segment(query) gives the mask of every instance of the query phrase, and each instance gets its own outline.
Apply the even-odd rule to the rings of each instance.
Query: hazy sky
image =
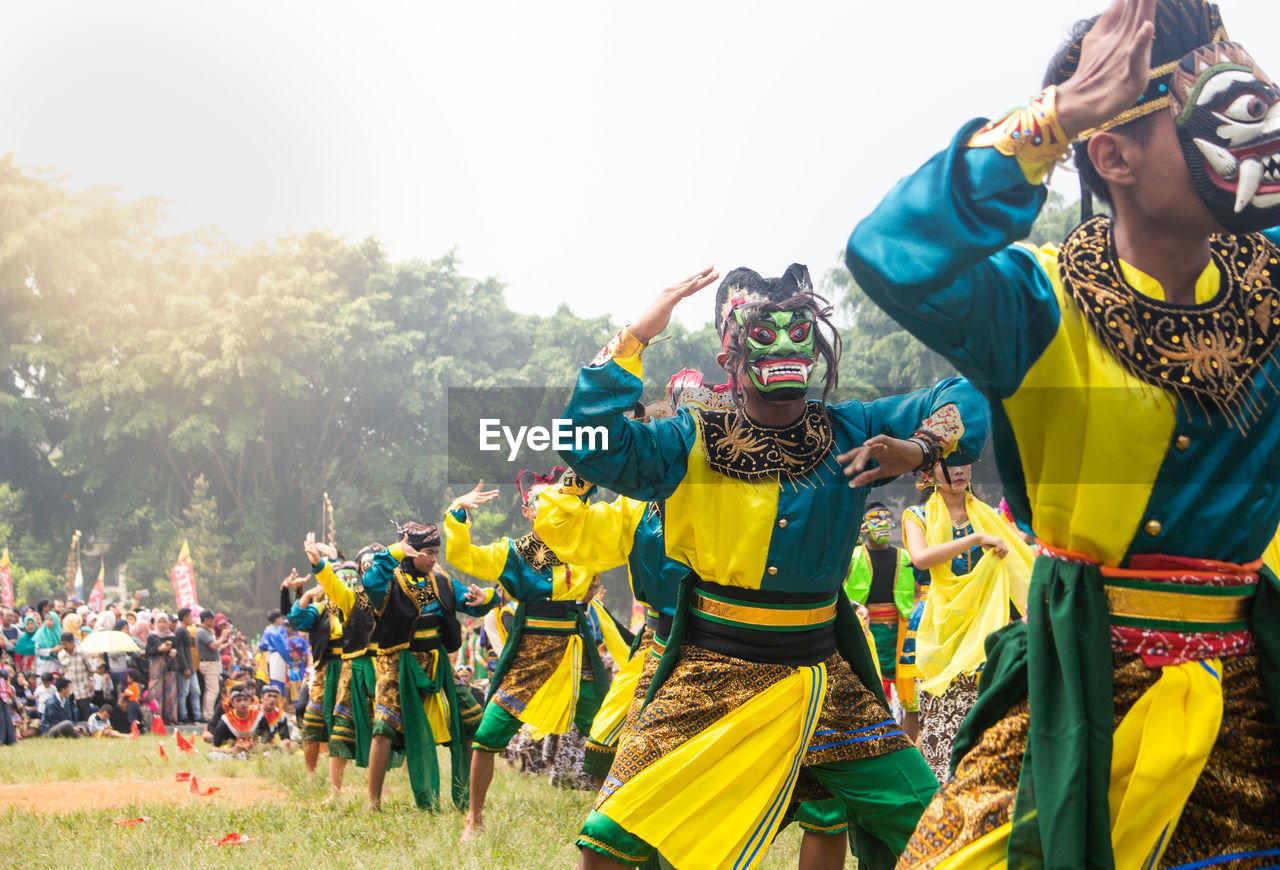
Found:
[[[113,185],[129,197],[164,197],[175,229],[212,224],[240,242],[318,227],[355,239],[375,235],[395,258],[435,257],[456,246],[468,275],[500,277],[514,308],[547,312],[564,300],[578,313],[628,317],[660,288],[709,263],[779,275],[792,260],[807,263],[816,276],[831,265],[853,225],[896,180],[943,146],[967,118],[1004,112],[1036,90],[1046,61],[1073,20],[1101,9],[1098,0],[941,2],[733,3],[283,2],[41,2],[0,2],[1,151],[12,151],[21,166],[59,169],[73,186]],[[1273,75],[1280,75],[1280,4],[1274,0],[1223,0],[1227,27]],[[693,323],[709,317],[709,299],[682,318]]]

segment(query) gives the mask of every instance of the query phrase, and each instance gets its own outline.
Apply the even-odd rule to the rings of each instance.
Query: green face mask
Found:
[[[870,512],[864,516],[864,524],[867,536],[870,541],[878,546],[888,542],[893,526],[892,518],[888,511]]]
[[[758,322],[747,334],[747,369],[752,382],[765,399],[791,400],[803,395],[811,379],[816,359],[816,338],[814,318],[807,312],[768,311],[760,313]],[[734,312],[739,324],[743,326],[743,317],[739,312]]]

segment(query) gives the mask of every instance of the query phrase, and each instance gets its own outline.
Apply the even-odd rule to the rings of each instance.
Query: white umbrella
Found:
[[[81,652],[88,654],[113,653],[134,653],[139,652],[140,648],[134,638],[124,632],[111,630],[113,631],[96,631],[89,634],[81,644]]]

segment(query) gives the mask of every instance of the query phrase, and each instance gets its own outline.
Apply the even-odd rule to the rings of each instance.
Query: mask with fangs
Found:
[[[1217,222],[1231,234],[1248,233],[1280,224],[1280,90],[1240,45],[1233,42],[1216,42],[1197,48],[1183,57],[1170,77],[1171,105],[1183,153],[1198,193]]]
[[[748,374],[762,397],[771,401],[790,401],[804,396],[812,377],[817,355],[814,317],[807,311],[791,311],[765,310],[758,313],[757,320],[746,332]],[[747,329],[743,309],[735,309],[734,314],[740,325]]]

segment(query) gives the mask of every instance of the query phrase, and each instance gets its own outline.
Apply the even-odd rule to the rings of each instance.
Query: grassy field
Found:
[[[527,777],[499,762],[486,813],[488,833],[477,845],[457,846],[462,816],[451,808],[435,816],[414,808],[403,769],[389,773],[382,814],[365,810],[363,772],[350,767],[343,800],[335,806],[321,806],[328,787],[321,777],[309,782],[300,755],[259,757],[244,761],[213,761],[204,756],[179,756],[172,739],[147,736],[134,740],[28,740],[0,750],[0,847],[1,863],[31,868],[58,867],[187,868],[264,866],[456,868],[460,870],[573,867],[578,853],[571,842],[594,797],[591,793],[553,788],[545,777]],[[796,868],[800,835],[793,826],[782,833],[762,866],[769,868]],[[207,798],[190,795],[187,784],[174,781],[176,771],[191,771],[204,786],[216,786],[221,790]],[[217,847],[212,842],[234,831],[254,839],[251,844]],[[133,827],[115,827],[113,821],[146,815],[152,821]],[[164,744],[170,760],[161,760],[156,742]],[[442,767],[447,776],[448,756],[442,753]]]

